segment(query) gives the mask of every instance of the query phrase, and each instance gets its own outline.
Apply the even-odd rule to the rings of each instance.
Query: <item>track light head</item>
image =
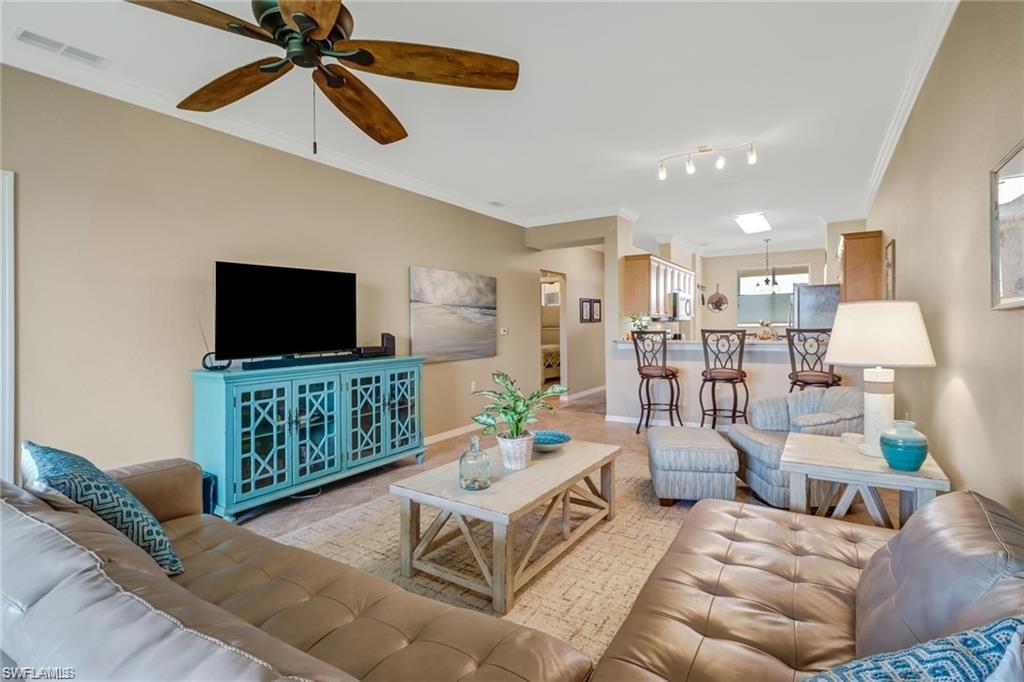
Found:
[[[688,157],[685,164],[685,167],[687,174],[692,175],[694,174],[696,169],[693,161],[691,157]]]
[[[715,165],[716,169],[720,170],[724,169],[726,163],[726,159],[723,153],[716,159]]]
[[[667,179],[667,169],[664,161],[660,161],[658,165],[658,171],[657,173],[659,181],[663,181]]]
[[[757,152],[755,147],[753,143],[751,143],[747,151],[747,161],[748,165],[753,165],[757,163]]]

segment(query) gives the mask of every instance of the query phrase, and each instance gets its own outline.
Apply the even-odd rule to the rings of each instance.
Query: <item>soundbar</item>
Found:
[[[285,356],[277,358],[243,361],[242,370],[254,370],[336,363],[360,360],[360,356],[356,353],[343,353],[334,355],[312,356]]]

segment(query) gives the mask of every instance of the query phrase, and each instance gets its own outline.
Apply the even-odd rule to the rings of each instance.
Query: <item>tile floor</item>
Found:
[[[326,486],[318,496],[302,499],[285,499],[240,516],[239,522],[249,529],[269,537],[276,537],[343,510],[368,502],[388,493],[389,484],[418,472],[447,463],[457,458],[468,447],[469,434],[433,444],[429,448],[422,466],[412,458]],[[635,425],[606,422],[603,415],[592,412],[595,403],[604,400],[603,393],[570,402],[567,410],[562,403],[556,415],[543,417],[537,428],[552,428],[568,432],[578,439],[617,444],[625,449],[646,455],[646,437],[643,430],[639,435],[634,433]],[[859,498],[846,520],[870,524],[870,519]],[[898,495],[891,491],[881,491],[891,516],[897,516]],[[738,490],[738,500],[756,503],[746,488],[741,486]],[[481,447],[489,447],[495,444],[494,437],[483,437]]]

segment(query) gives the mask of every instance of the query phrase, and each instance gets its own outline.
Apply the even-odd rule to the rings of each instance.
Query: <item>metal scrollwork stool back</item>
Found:
[[[678,380],[679,369],[667,365],[667,347],[668,331],[648,331],[646,332],[633,332],[633,343],[637,361],[637,367],[640,378],[638,393],[641,408],[640,419],[635,433],[640,433],[641,426],[649,427],[652,412],[659,411],[668,412],[670,425],[675,425],[675,417],[682,427],[683,421],[679,411],[679,399],[681,391]],[[651,393],[651,382],[656,380],[667,380],[669,387],[669,401],[665,403],[654,402]]]
[[[742,368],[746,336],[745,330],[739,329],[715,330],[701,329],[702,343],[705,363],[699,397],[702,414],[701,426],[703,427],[707,416],[712,418],[711,427],[715,428],[719,417],[730,418],[734,424],[741,416],[744,422],[748,422],[747,409],[749,402],[749,390],[745,382],[747,374]],[[727,408],[719,408],[717,404],[716,389],[718,384],[731,385],[733,397],[731,407]],[[703,393],[706,384],[711,384],[711,408],[705,408]],[[742,386],[745,398],[742,411],[738,409],[738,386]]]
[[[790,394],[798,386],[801,391],[809,386],[826,388],[841,385],[842,379],[834,373],[834,365],[825,365],[824,361],[831,335],[831,329],[814,329],[786,328],[786,335],[791,364],[791,372],[788,377],[790,381]]]

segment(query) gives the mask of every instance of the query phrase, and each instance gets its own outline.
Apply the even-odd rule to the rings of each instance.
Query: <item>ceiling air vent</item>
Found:
[[[95,67],[100,67],[107,61],[106,58],[100,56],[72,46],[66,46],[59,54]]]
[[[29,45],[96,67],[101,67],[107,62],[106,58],[33,32],[25,29],[20,29],[15,32],[16,39]]]
[[[21,29],[16,34],[17,39],[28,44],[58,54],[65,44],[27,30]]]

